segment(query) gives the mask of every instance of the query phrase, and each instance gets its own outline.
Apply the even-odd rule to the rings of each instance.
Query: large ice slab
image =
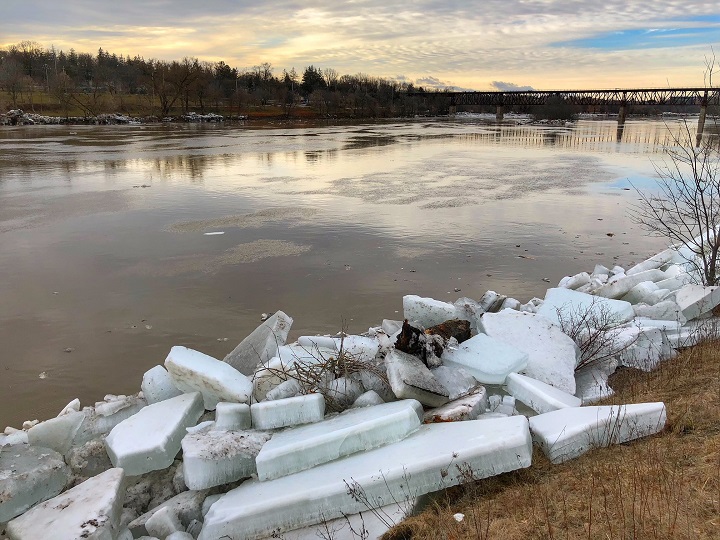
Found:
[[[524,373],[531,377],[556,387],[570,394],[575,394],[574,372],[580,352],[573,340],[562,332],[558,327],[542,317],[529,313],[505,311],[497,314],[485,313],[479,321],[479,329],[488,335],[527,353],[529,358]]]
[[[433,407],[441,406],[449,400],[449,391],[435,378],[427,367],[417,358],[401,351],[393,350],[387,356],[385,360],[387,371],[388,380],[396,397],[400,399],[415,399],[421,403]]]
[[[666,420],[666,410],[662,402],[613,406],[592,406],[561,409],[530,418],[530,427],[534,441],[539,444],[546,455],[553,463],[560,463],[574,458],[592,449],[625,442],[656,433],[664,428]]]
[[[176,387],[185,392],[201,391],[206,409],[214,410],[218,402],[231,402],[244,403],[250,400],[253,388],[251,380],[227,363],[222,362],[200,352],[180,346],[173,346],[165,361],[165,365]]]
[[[96,403],[95,407],[87,407],[80,411],[86,415],[73,440],[73,446],[80,445],[109,433],[116,425],[135,414],[147,405],[145,400],[135,396],[114,396],[108,395],[106,401]]]
[[[181,440],[185,435],[187,427],[194,426],[204,411],[201,394],[194,392],[159,402],[146,407],[133,416],[116,425],[107,437],[105,442],[111,461],[115,467],[122,467],[128,475],[134,476],[169,467],[181,448]]]
[[[136,539],[148,534],[145,525],[150,517],[158,511],[164,508],[169,508],[173,514],[177,515],[183,525],[186,527],[194,520],[202,520],[202,508],[208,494],[208,490],[196,491],[191,490],[180,493],[146,512],[129,523],[128,527]]]
[[[447,347],[441,357],[443,364],[449,366],[464,369],[480,382],[487,384],[503,384],[508,374],[522,370],[527,366],[529,358],[528,354],[506,343],[484,334],[478,334],[455,347]]]
[[[429,298],[425,298],[415,295],[407,295],[403,297],[403,308],[404,318],[410,321],[414,321],[427,328],[457,317],[458,311],[454,305],[449,303]]]
[[[144,396],[148,404],[156,403],[179,395],[183,392],[177,388],[174,384],[171,377],[167,371],[163,366],[157,365],[146,372],[143,376],[141,387]]]
[[[535,411],[540,414],[553,411],[561,408],[581,406],[582,400],[550,385],[523,375],[515,373],[511,373],[507,378],[506,384],[508,393],[509,393]]]
[[[715,308],[720,302],[720,287],[711,287],[692,284],[688,284],[679,289],[676,293],[675,300],[680,308],[684,317],[689,321],[704,313],[708,312]]]
[[[654,269],[657,269],[674,260],[674,259],[678,254],[677,249],[669,248],[661,252],[634,266],[626,271],[626,275],[630,276],[638,273]]]
[[[199,540],[212,540],[226,536],[233,539],[254,540],[350,514],[384,506],[462,483],[471,477],[479,479],[530,466],[532,446],[526,417],[518,416],[500,419],[424,425],[419,430],[402,441],[328,463],[291,475],[265,482],[250,479],[210,506]],[[363,494],[362,500],[352,496],[353,492]]]
[[[6,532],[10,540],[30,540],[48,538],[55,540],[75,540],[79,539],[100,540],[110,540],[116,538],[120,530],[120,519],[123,501],[122,492],[124,474],[122,469],[114,468],[100,474],[49,500],[38,505],[9,523]]]
[[[71,480],[70,468],[64,463],[62,455],[51,449],[21,444],[10,446],[0,447],[0,523],[4,523],[21,514],[26,510],[39,502],[44,501],[59,494]]]
[[[321,394],[311,394],[296,397],[251,404],[251,414],[253,427],[257,429],[273,429],[317,422],[323,419],[325,410],[325,400]]]
[[[237,370],[246,375],[251,375],[259,363],[265,363],[277,355],[278,347],[285,344],[293,319],[282,311],[278,311],[259,326],[229,353],[223,360]]]
[[[255,459],[263,446],[270,438],[270,433],[259,431],[226,431],[202,430],[198,432],[189,433],[182,439],[183,459],[183,471],[185,484],[192,490],[200,490],[224,484],[249,477],[256,472]]]
[[[422,414],[422,405],[414,400],[403,400],[376,406],[350,410],[321,422],[284,431],[276,434],[262,447],[256,460],[258,477],[261,481],[269,480],[307,469],[358,452],[364,451],[401,440],[420,427],[418,411]]]
[[[603,320],[617,324],[621,324],[633,319],[634,315],[632,305],[627,301],[609,299],[565,288],[551,288],[546,292],[544,304],[537,309],[537,314],[556,324],[560,324],[559,310],[564,321],[577,320],[588,312],[590,320]]]

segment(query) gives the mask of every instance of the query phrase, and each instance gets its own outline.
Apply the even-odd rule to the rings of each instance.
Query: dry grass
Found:
[[[652,373],[625,370],[617,374],[611,382],[617,393],[603,404],[665,401],[668,413],[667,429],[656,436],[613,447],[595,450],[563,465],[551,465],[541,452],[536,450],[532,467],[446,491],[418,516],[410,517],[383,536],[385,540],[414,539],[586,539],[720,539],[720,340],[712,340],[687,350]],[[452,516],[459,512],[466,515],[461,523]]]

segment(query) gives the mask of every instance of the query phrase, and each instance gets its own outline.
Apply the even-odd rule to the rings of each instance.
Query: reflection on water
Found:
[[[616,122],[581,122],[571,127],[494,125],[468,121],[426,121],[268,129],[190,125],[74,127],[22,127],[0,130],[0,344],[0,426],[54,415],[76,395],[85,405],[110,393],[138,392],[143,371],[163,361],[171,345],[182,344],[221,358],[259,323],[260,313],[282,309],[295,318],[292,334],[338,331],[343,318],[356,333],[386,318],[401,318],[401,295],[414,293],[450,301],[493,289],[526,301],[563,276],[593,268],[595,263],[628,265],[662,248],[661,240],[647,238],[627,219],[626,207],[635,197],[626,188],[628,179],[653,184],[651,160],[671,138],[662,122],[627,122],[621,144],[615,140]]]

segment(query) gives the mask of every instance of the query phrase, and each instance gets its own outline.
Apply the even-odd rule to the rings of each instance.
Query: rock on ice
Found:
[[[251,380],[230,365],[197,351],[180,346],[173,346],[165,361],[165,365],[176,387],[185,392],[201,392],[204,400],[205,409],[214,410],[217,403],[221,401],[243,403],[248,402],[252,393],[253,387]]]
[[[201,394],[196,393],[186,394],[147,406],[138,413],[115,426],[105,440],[108,453],[114,466],[124,468],[127,475],[134,476],[169,467],[173,462],[181,447],[181,440],[185,435],[187,427],[194,426],[204,411]]]

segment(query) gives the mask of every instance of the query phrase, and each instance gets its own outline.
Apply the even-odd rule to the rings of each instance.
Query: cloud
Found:
[[[492,81],[490,84],[495,90],[500,91],[530,91],[535,89],[531,86],[521,86],[514,83],[509,82],[497,81]]]
[[[418,0],[403,3],[374,0],[351,2],[328,2],[324,0],[206,0],[145,0],[141,2],[121,2],[106,0],[3,0],[3,29],[0,46],[31,39],[46,45],[95,53],[99,47],[118,54],[139,54],[147,58],[173,59],[191,55],[209,61],[223,60],[240,68],[271,61],[277,72],[295,67],[298,71],[311,64],[351,74],[361,72],[393,79],[399,72],[409,80],[436,78],[436,83],[464,88],[491,89],[494,81],[522,80],[535,88],[642,85],[664,86],[668,77],[688,86],[702,81],[702,59],[710,44],[720,42],[720,9],[716,1],[692,0],[578,0],[570,3],[564,0],[485,0],[479,10],[477,3],[464,0]],[[654,46],[647,49],[639,33],[623,47],[587,46],[615,32],[644,33],[649,29],[658,30],[644,35]],[[672,36],[671,29],[677,29],[675,39],[661,39],[659,35]]]

